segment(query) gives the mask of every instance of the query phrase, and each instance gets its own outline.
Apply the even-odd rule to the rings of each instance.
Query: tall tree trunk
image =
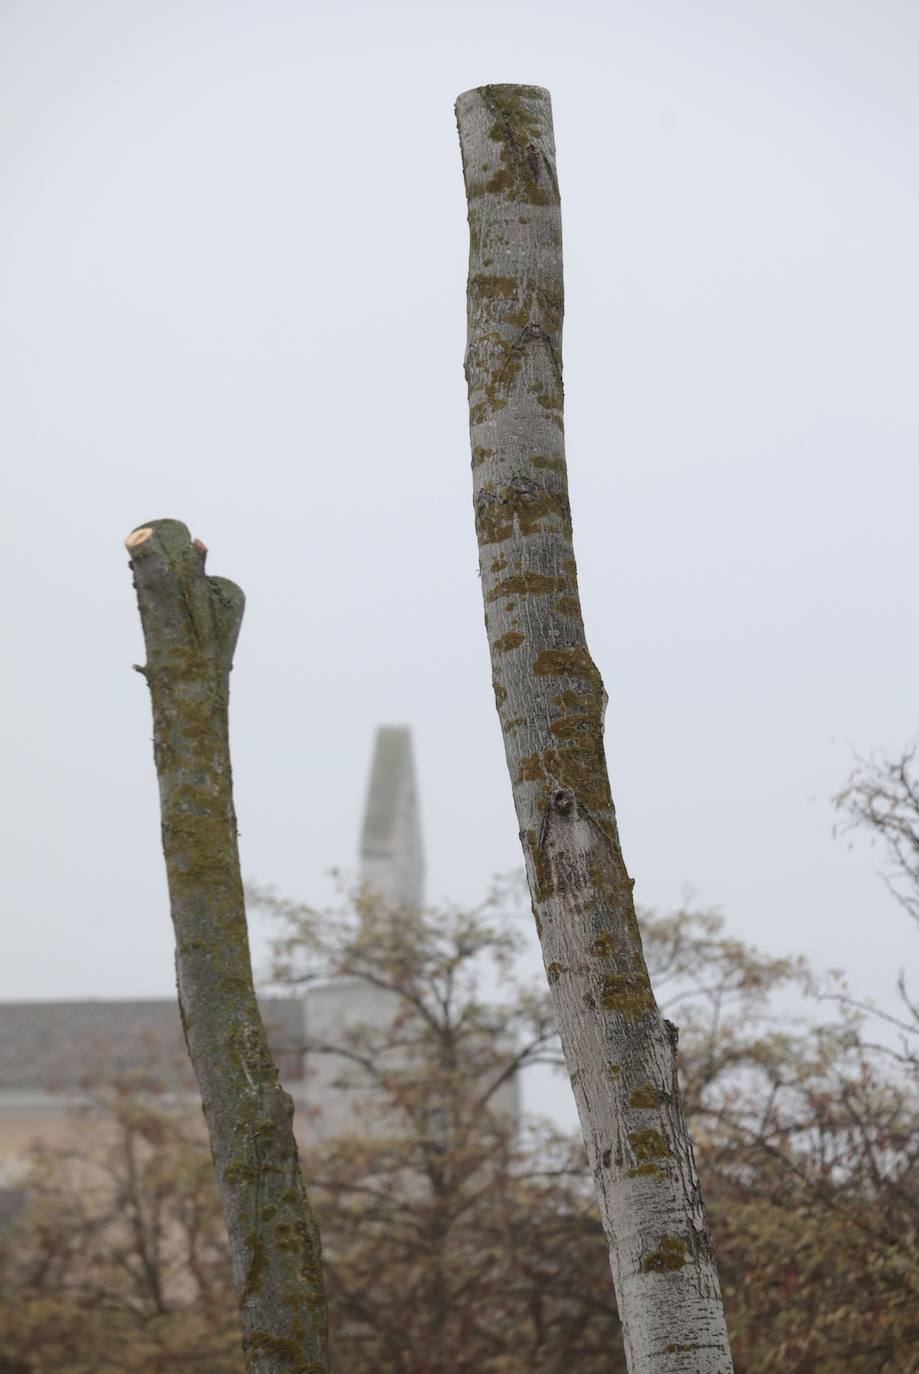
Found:
[[[254,991],[238,853],[228,740],[228,683],[244,605],[243,591],[227,580],[204,575],[205,547],[178,521],[159,520],[138,528],[127,539],[147,651],[145,675],[152,695],[155,758],[160,792],[163,843],[175,936],[179,1004],[186,1043],[200,1089],[232,1255],[247,1368],[253,1374],[321,1374],[329,1368],[320,1239],[300,1173],[291,1099],[279,1085]]]
[[[574,560],[563,433],[562,348],[563,290],[560,208],[549,93],[532,86],[496,85],[465,92],[456,103],[469,215],[468,344],[466,356],[476,525],[493,680],[539,938],[604,1224],[630,1374],[727,1374],[732,1365],[714,1256],[678,1090],[675,1029],[663,1020],[654,1001],[619,838],[603,748],[604,687],[586,646]]]

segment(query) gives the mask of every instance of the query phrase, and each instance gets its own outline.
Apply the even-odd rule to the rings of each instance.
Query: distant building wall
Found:
[[[70,1128],[75,1110],[92,1102],[94,1088],[118,1079],[161,1092],[165,1102],[197,1107],[198,1099],[174,998],[158,1000],[0,1003],[0,1172],[34,1140],[52,1143],[62,1139]],[[365,1025],[385,1031],[401,1008],[397,996],[355,979],[342,979],[309,989],[302,997],[258,999],[281,1080],[296,1104],[295,1126],[302,1143],[307,1145],[343,1131],[365,1129],[376,1096],[359,1067],[344,1056],[307,1050],[308,1043],[343,1043],[354,1028]],[[376,734],[360,840],[360,873],[365,888],[378,894],[394,913],[421,908],[424,900],[424,855],[411,734],[405,726],[382,726]],[[496,1095],[495,1108],[519,1116],[519,1094],[516,1082],[510,1082]]]

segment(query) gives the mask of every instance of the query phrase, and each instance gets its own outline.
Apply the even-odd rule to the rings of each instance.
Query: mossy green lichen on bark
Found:
[[[642,1163],[665,1157],[670,1153],[669,1148],[661,1132],[655,1128],[646,1128],[629,1132],[627,1137],[637,1162]]]
[[[266,1267],[266,1250],[264,1238],[258,1231],[251,1231],[247,1237],[247,1242],[249,1246],[249,1262],[244,1283],[239,1295],[240,1305],[244,1305],[260,1290]]]
[[[629,1019],[638,1018],[655,1009],[649,978],[643,969],[630,973],[618,973],[604,975],[600,982],[599,1004],[604,1010],[617,1013]]]
[[[687,1248],[685,1242],[676,1234],[665,1234],[656,1249],[643,1257],[641,1263],[641,1271],[647,1273],[672,1273],[681,1270],[687,1262]]]
[[[498,300],[512,300],[516,298],[518,287],[518,278],[511,276],[503,276],[485,273],[478,273],[469,277],[468,286],[469,297],[473,301],[478,302]]]
[[[529,460],[536,469],[552,472],[556,475],[564,478],[566,474],[566,463],[564,457],[559,455],[552,455],[536,454],[531,456]]]
[[[649,1117],[661,1104],[651,1084],[667,1043],[643,958],[630,878],[623,862],[603,747],[605,692],[587,648],[578,594],[564,460],[561,334],[563,307],[559,218],[555,204],[527,205],[527,195],[554,159],[548,99],[539,89],[488,88],[464,94],[458,104],[471,225],[467,368],[473,445],[491,450],[474,473],[476,524],[493,671],[502,671],[501,720],[532,897],[566,1055],[585,1055],[574,1076],[585,1138],[618,1142],[605,1152],[609,1174],[597,1180],[607,1233],[612,1237],[631,1208],[645,1242],[644,1271],[670,1273],[667,1291],[677,1298],[677,1271],[694,1260],[679,1238],[704,1226],[700,1205],[682,1196],[667,1142],[682,1159],[682,1140],[670,1110]],[[686,1328],[666,1316],[660,1298],[665,1286],[653,1280],[626,1289],[638,1315],[636,1330],[649,1328],[644,1302],[653,1305],[658,1349]],[[678,1286],[681,1302],[690,1289],[717,1295],[717,1281],[700,1266]],[[500,652],[505,634],[526,631],[526,641],[508,658]],[[634,1368],[652,1374],[652,1359]]]
[[[580,810],[589,815],[603,833],[612,836],[612,821],[607,813],[610,806],[607,781],[602,770],[603,762],[602,745],[586,730],[572,729],[557,741],[557,747],[544,750],[540,755],[527,757],[538,759],[538,763],[530,765],[530,780],[540,780],[543,784],[540,796],[543,801],[556,789],[565,789],[571,792]]]
[[[637,1109],[648,1110],[657,1108],[664,1099],[664,1094],[652,1084],[647,1082],[632,1091],[629,1096],[629,1105]]]
[[[222,1177],[225,1184],[231,1187],[241,1183],[249,1184],[254,1183],[258,1176],[258,1170],[257,1166],[239,1158],[234,1158],[223,1168]]]
[[[327,1367],[322,1364],[311,1363],[307,1364],[302,1363],[300,1344],[296,1338],[280,1338],[260,1329],[255,1329],[242,1340],[245,1353],[261,1360],[268,1358],[281,1362],[290,1369],[296,1369],[297,1374],[304,1374],[308,1370],[315,1370],[317,1374],[323,1374]]]
[[[547,410],[561,412],[563,405],[563,398],[560,390],[552,392],[538,394],[535,398],[537,404]]]
[[[517,341],[519,347],[526,341],[532,345],[546,344],[552,352],[553,364],[557,367],[556,356],[557,340],[563,325],[564,313],[564,298],[561,290],[546,282],[535,281],[529,283],[523,288],[520,300],[513,310],[504,310],[499,317],[502,323],[520,331]],[[557,391],[561,391],[561,381],[559,377]]]
[[[646,1161],[636,1166],[631,1167],[626,1170],[626,1176],[631,1179],[640,1178],[649,1178],[663,1180],[669,1177],[668,1170],[658,1163]]]
[[[523,633],[511,630],[495,639],[493,646],[493,652],[500,655],[508,652],[518,647],[524,642],[525,637]]]
[[[529,829],[522,834],[525,852],[530,861],[535,880],[534,900],[538,902],[546,900],[555,893],[555,878],[550,858],[541,844],[539,836],[535,830]]]
[[[550,714],[547,727],[554,744],[539,753],[526,755],[517,765],[516,780],[543,782],[542,801],[554,790],[560,788],[569,790],[578,804],[611,839],[616,837],[602,739],[602,720],[605,701],[602,682],[585,647],[574,645],[539,651],[532,662],[532,672],[538,677],[556,677],[573,680],[577,685],[563,687],[551,700],[561,714]]]
[[[517,484],[507,486],[499,490],[484,488],[479,494],[476,505],[476,526],[481,545],[503,543],[517,533],[524,537],[541,533],[550,521],[557,522],[556,528],[566,537],[570,537],[570,507],[566,494],[530,485]]]
[[[485,594],[485,600],[489,603],[513,595],[546,595],[567,588],[567,580],[558,577],[533,571],[508,576],[496,584]]]
[[[513,85],[491,85],[480,88],[481,97],[492,118],[487,137],[497,144],[500,166],[484,181],[467,175],[467,193],[471,201],[486,193],[501,196],[512,202],[541,206],[558,205],[558,189],[554,169],[546,151],[541,146],[543,127],[537,108],[547,97],[539,88]]]
[[[505,276],[475,271],[469,278],[468,301],[470,328],[474,335],[467,352],[466,373],[471,408],[470,422],[475,427],[505,408],[513,398],[518,403],[526,392],[534,403],[555,424],[561,409],[563,393],[558,360],[564,309],[562,293],[552,283],[533,278]],[[485,450],[501,459],[506,455],[488,443],[474,443],[473,467],[480,466],[476,450]],[[560,475],[557,467],[549,469]]]
[[[133,533],[128,540],[147,652],[144,675],[151,692],[164,854],[176,942],[179,1003],[186,1040],[201,1092],[237,1282],[247,1364],[265,1374],[294,1368],[327,1370],[327,1329],[319,1237],[300,1178],[292,1126],[293,1104],[278,1083],[254,991],[238,851],[229,749],[228,681],[245,598],[233,582],[204,575],[204,551],[179,521],[155,521]],[[283,1306],[277,1296],[280,1284],[293,1286],[299,1296],[295,1312]],[[287,1225],[294,1240],[288,1252],[273,1243],[273,1233]]]
[[[556,740],[564,744],[575,741],[595,756],[598,751],[585,737],[595,729],[590,708],[572,714],[556,717],[549,722],[549,730]]]
[[[602,680],[585,646],[576,644],[570,646],[544,650],[539,653],[533,663],[533,672],[538,676],[564,676],[584,679],[591,683],[598,694],[602,696]]]

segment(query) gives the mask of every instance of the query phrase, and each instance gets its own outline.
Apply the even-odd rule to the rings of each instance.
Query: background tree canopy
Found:
[[[304,1158],[323,1238],[336,1362],[347,1370],[401,1374],[454,1374],[625,1370],[601,1233],[580,1143],[531,1118],[514,1131],[506,1109],[507,1084],[534,1064],[560,1061],[546,995],[514,977],[521,923],[504,913],[508,894],[498,891],[477,910],[425,911],[407,920],[359,898],[341,911],[322,913],[258,892],[250,896],[278,919],[275,978],[287,984],[347,976],[389,990],[392,1022],[313,1049],[343,1065],[341,1092],[363,1088],[356,1129],[325,1142]],[[905,1374],[915,1369],[919,1322],[919,1064],[916,1008],[904,979],[890,1008],[868,1008],[840,982],[820,983],[801,959],[772,959],[730,937],[719,914],[686,909],[665,916],[642,912],[643,937],[663,1012],[680,1026],[680,1063],[686,1107],[714,1233],[738,1371],[750,1374]],[[200,1124],[118,1085],[99,1091],[103,1110],[76,1123],[71,1147],[34,1151],[27,1210],[3,1237],[0,1370],[10,1374],[241,1370],[231,1277],[210,1162]],[[838,799],[847,822],[886,846],[890,881],[912,916],[919,893],[919,791],[908,759],[862,765]]]

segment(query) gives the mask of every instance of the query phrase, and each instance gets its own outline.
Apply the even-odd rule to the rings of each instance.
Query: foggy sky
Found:
[[[567,441],[576,550],[588,640],[609,692],[607,748],[626,859],[643,905],[671,907],[686,889],[725,912],[732,932],[775,953],[800,952],[849,970],[858,987],[882,998],[911,952],[909,928],[878,878],[879,852],[834,838],[832,801],[859,752],[897,748],[919,730],[916,580],[917,438],[917,8],[911,3],[495,3],[55,3],[0,5],[3,525],[2,998],[169,995],[174,984],[147,691],[130,666],[144,654],[123,536],[152,517],[180,517],[210,546],[209,571],[238,580],[249,598],[232,681],[231,728],[244,873],[295,898],[327,900],[332,866],[353,870],[374,726],[406,722],[414,728],[432,899],[471,901],[521,858],[489,673],[473,527],[463,360],[467,227],[453,101],[467,87],[500,80],[543,84],[552,90],[565,237]]]

